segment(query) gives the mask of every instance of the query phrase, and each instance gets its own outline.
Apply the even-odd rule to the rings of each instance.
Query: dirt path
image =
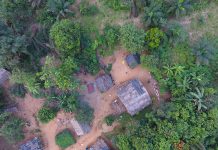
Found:
[[[32,97],[28,94],[25,95],[27,96],[23,99],[17,99],[18,103],[18,111],[17,115],[22,118],[26,120],[24,121],[27,121],[27,125],[26,125],[24,130],[25,132],[25,138],[27,139],[33,137],[36,133],[39,128],[38,123],[38,121],[36,119],[36,115],[39,109],[43,106],[44,100],[42,99],[36,99]]]
[[[60,150],[60,148],[56,145],[55,140],[55,136],[61,131],[67,128],[68,129],[72,130],[71,124],[70,123],[70,119],[71,119],[73,115],[70,113],[66,113],[62,111],[60,111],[55,118],[55,119],[46,124],[40,124],[41,134],[42,137],[44,142],[45,150]]]
[[[81,94],[83,94],[85,98],[92,108],[94,108],[94,119],[92,123],[92,127],[91,131],[87,134],[83,136],[78,140],[76,144],[71,147],[70,147],[66,150],[85,150],[86,147],[95,142],[97,138],[101,136],[102,133],[109,132],[113,130],[113,129],[117,124],[112,125],[114,126],[108,127],[108,126],[104,124],[104,119],[105,117],[113,112],[110,106],[111,102],[116,98],[116,87],[114,87],[105,93],[100,93],[96,88],[96,91],[94,93],[90,94],[87,93],[87,91],[81,91]],[[86,83],[93,82],[95,81],[95,77],[88,75],[80,75],[79,78],[86,82]]]

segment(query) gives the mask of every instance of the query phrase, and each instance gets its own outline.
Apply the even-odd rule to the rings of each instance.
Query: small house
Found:
[[[109,90],[113,85],[113,81],[111,76],[107,74],[106,74],[99,76],[96,80],[96,84],[98,89],[99,89],[100,92],[105,92]]]
[[[112,150],[110,148],[105,141],[101,138],[99,138],[95,143],[88,148],[88,150]]]
[[[9,79],[10,73],[6,70],[2,68],[0,70],[0,85],[4,84],[5,81]]]
[[[82,136],[88,133],[91,129],[91,128],[88,124],[84,123],[81,123],[77,121],[77,120],[73,118],[74,119],[70,119],[72,120],[70,121],[73,127],[74,131],[77,137],[78,135],[78,137],[81,136]]]
[[[43,148],[41,140],[37,137],[34,138],[28,141],[24,144],[20,145],[19,150],[43,150]]]
[[[138,54],[129,54],[128,56],[127,54],[125,61],[126,59],[126,62],[131,69],[134,69],[139,63],[140,65],[140,55]]]
[[[130,115],[134,115],[152,103],[151,99],[147,91],[141,82],[137,79],[133,79],[125,83],[118,89],[117,94],[120,100],[123,104],[125,107],[127,111]]]

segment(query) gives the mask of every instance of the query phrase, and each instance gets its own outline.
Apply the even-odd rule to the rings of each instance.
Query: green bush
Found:
[[[128,0],[103,0],[104,4],[108,6],[110,8],[117,11],[118,10],[126,10],[130,9],[130,1]]]
[[[168,22],[166,28],[167,32],[166,30],[166,34],[167,36],[170,44],[171,42],[174,46],[179,43],[183,43],[187,41],[188,41],[189,36],[187,32],[184,28],[180,23],[175,21],[170,21],[172,22]]]
[[[97,6],[95,5],[91,5],[87,2],[86,1],[82,1],[80,4],[79,9],[80,9],[80,13],[85,16],[92,16],[96,15],[99,11]]]
[[[56,135],[55,140],[57,145],[64,149],[75,143],[75,140],[69,130],[65,129],[65,130],[61,132]]]
[[[80,24],[78,23],[72,22],[72,21],[68,19],[63,19],[65,20],[58,21],[51,27],[50,31],[50,35],[51,39],[53,39],[56,46],[59,51],[64,53],[65,54],[73,55],[79,52],[80,50]]]
[[[53,119],[55,118],[57,112],[54,110],[50,108],[42,107],[39,111],[37,116],[38,116],[39,121],[43,123],[47,123]]]
[[[11,115],[7,113],[4,113],[0,114],[0,135],[1,135],[7,139],[9,141],[7,142],[13,143],[18,142],[24,139],[23,129],[24,125],[23,120],[22,120]]]
[[[10,94],[12,94],[14,96],[24,98],[26,93],[27,93],[27,92],[23,84],[15,84],[11,87],[10,88]]]
[[[75,94],[68,93],[64,93],[58,96],[57,97],[59,104],[60,108],[67,112],[72,112],[76,111],[77,106],[76,105],[76,99],[78,98],[76,94],[74,93]]]
[[[143,17],[142,19],[145,27],[147,28],[148,27],[161,27],[166,24],[166,13],[164,9],[163,2],[159,1],[151,1],[149,5],[146,5]]]
[[[146,41],[149,48],[152,49],[158,48],[163,41],[165,36],[164,32],[161,30],[157,28],[152,28],[146,32],[146,34],[145,41]]]
[[[104,35],[106,42],[107,47],[110,47],[108,48],[113,49],[115,46],[119,41],[120,32],[119,31],[119,27],[115,26],[106,25],[104,29]]]
[[[77,112],[75,117],[76,117],[77,120],[83,122],[90,124],[94,116],[94,114],[93,116],[94,112],[93,108],[90,107],[88,103],[83,100],[78,100],[77,103],[77,108],[76,112]]]
[[[142,29],[138,29],[134,24],[124,24],[126,25],[122,26],[120,30],[121,34],[121,41],[123,46],[128,50],[133,53],[140,52],[144,50],[145,38],[145,33]]]
[[[111,126],[116,119],[116,116],[112,115],[110,115],[106,117],[105,120],[106,124],[109,126]]]

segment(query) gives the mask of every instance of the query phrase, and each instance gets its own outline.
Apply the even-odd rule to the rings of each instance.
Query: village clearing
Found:
[[[111,108],[111,104],[117,97],[117,90],[118,86],[128,80],[135,79],[139,79],[143,84],[145,86],[151,97],[156,97],[158,100],[157,92],[159,94],[156,81],[152,78],[149,72],[141,67],[140,65],[133,69],[129,68],[125,61],[125,57],[129,54],[124,50],[120,50],[115,52],[113,56],[109,56],[101,60],[106,64],[112,64],[112,69],[110,73],[114,81],[114,86],[106,92],[102,93],[96,88],[94,92],[90,94],[87,90],[81,90],[80,92],[84,97],[84,98],[90,105],[94,110],[94,119],[91,125],[91,131],[87,134],[77,139],[77,143],[66,149],[69,150],[85,150],[86,147],[89,146],[105,133],[113,131],[114,127],[119,126],[119,124],[115,122],[112,126],[107,126],[104,120],[105,117],[113,113],[113,109]],[[37,113],[42,106],[45,100],[41,99],[36,99],[27,94],[23,100],[18,99],[18,111],[17,115],[26,120],[27,122],[25,129],[25,139],[27,140],[36,136],[41,136],[44,144],[45,150],[61,150],[55,143],[55,136],[61,131],[67,128],[73,132],[73,128],[70,122],[73,116],[73,114],[60,111],[57,115],[55,119],[46,124],[42,124],[37,121],[36,117]],[[81,73],[77,76],[81,81],[81,83],[93,83],[98,75],[94,76],[87,74],[86,75]],[[98,73],[102,75],[102,72]]]

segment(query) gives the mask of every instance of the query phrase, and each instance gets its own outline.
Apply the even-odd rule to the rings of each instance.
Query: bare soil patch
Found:
[[[17,116],[18,116],[24,119],[27,123],[24,130],[25,132],[25,137],[28,138],[33,136],[35,130],[38,129],[38,122],[36,118],[37,113],[42,106],[43,106],[44,100],[42,99],[36,99],[32,97],[28,94],[25,95],[27,96],[23,99],[21,99],[17,98],[18,106],[18,111]]]

